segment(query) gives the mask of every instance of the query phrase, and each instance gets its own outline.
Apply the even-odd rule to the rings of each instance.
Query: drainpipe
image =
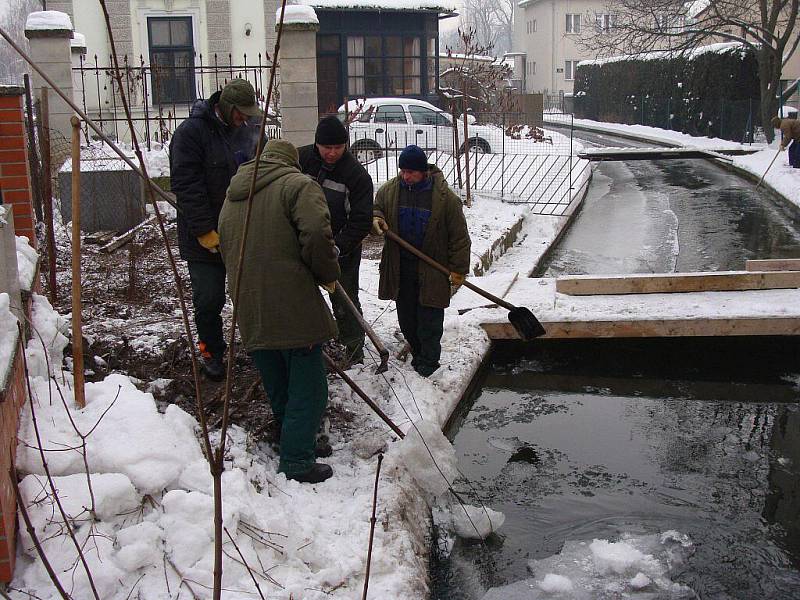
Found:
[[[555,0],[551,0],[551,18],[552,22],[551,27],[551,90],[555,93],[556,87],[556,15]]]

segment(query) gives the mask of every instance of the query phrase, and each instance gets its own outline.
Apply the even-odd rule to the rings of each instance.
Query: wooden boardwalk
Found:
[[[546,329],[546,338],[678,337],[707,336],[785,336],[800,335],[800,271],[770,271],[762,264],[757,266],[764,271],[621,276],[585,276],[544,279],[518,278],[505,295],[505,299],[515,305],[528,307],[539,319]],[[492,311],[492,319],[482,319],[481,325],[492,340],[518,339],[517,333],[507,320],[505,311]]]

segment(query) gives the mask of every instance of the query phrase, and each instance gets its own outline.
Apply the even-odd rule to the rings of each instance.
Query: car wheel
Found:
[[[379,144],[373,140],[360,140],[352,145],[350,151],[357,160],[363,165],[373,162],[379,159],[383,156],[383,152]]]
[[[473,138],[469,140],[469,150],[471,153],[482,154],[487,154],[491,153],[491,148],[488,142],[481,138]],[[460,154],[464,154],[464,147],[463,144],[459,152]]]

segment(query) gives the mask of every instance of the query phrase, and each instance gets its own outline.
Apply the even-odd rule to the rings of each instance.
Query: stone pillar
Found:
[[[287,13],[284,23],[279,57],[282,128],[281,137],[297,146],[313,143],[318,117],[316,46],[316,33],[319,29],[319,24],[311,7],[287,7]],[[290,9],[305,9],[302,15],[290,15]]]
[[[12,207],[17,235],[27,236],[32,246],[36,247],[36,237],[34,231],[34,214],[32,202],[26,135],[24,125],[24,89],[20,86],[0,86],[0,187],[3,204]]]
[[[43,11],[29,14],[25,34],[29,41],[31,58],[68,97],[73,98],[72,65],[70,42],[73,36],[71,21],[68,15],[54,11]],[[52,148],[67,147],[71,138],[71,128],[70,121],[73,111],[53,90],[48,93],[49,117],[49,124]],[[41,98],[41,88],[47,85],[35,70],[32,74],[33,85],[37,98]]]

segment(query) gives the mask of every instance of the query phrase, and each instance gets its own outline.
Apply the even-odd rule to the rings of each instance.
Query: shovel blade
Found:
[[[545,334],[546,333],[544,328],[532,312],[528,309],[524,307],[516,307],[509,312],[508,317],[509,321],[523,340],[530,341]]]

